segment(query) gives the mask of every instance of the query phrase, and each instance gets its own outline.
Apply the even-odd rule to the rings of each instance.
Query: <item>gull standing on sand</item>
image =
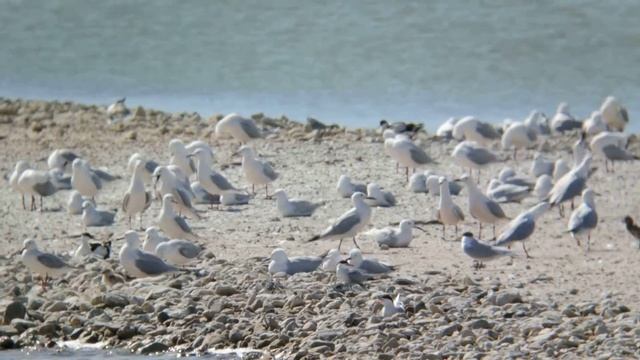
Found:
[[[130,185],[124,196],[122,204],[122,209],[128,217],[129,223],[129,227],[131,228],[132,217],[139,213],[140,226],[142,229],[142,217],[145,210],[148,209],[151,204],[152,197],[151,192],[145,191],[145,188],[143,180],[143,175],[145,170],[143,162],[137,161],[135,165]]]
[[[497,179],[491,179],[486,192],[488,198],[497,202],[500,203],[519,202],[526,198],[530,193],[530,187],[521,186],[507,183],[504,183]]]
[[[221,205],[221,195],[215,195],[210,193],[201,185],[199,181],[193,181],[190,186],[191,190],[194,195],[193,201],[196,204],[201,204],[210,205],[210,209],[214,205]]]
[[[21,194],[22,202],[23,209],[26,210],[25,194],[18,185],[18,181],[23,172],[31,168],[31,166],[25,161],[21,160],[16,163],[14,170],[11,174],[9,179],[9,183],[12,190]]]
[[[533,188],[534,184],[529,178],[517,176],[514,170],[510,167],[504,167],[499,174],[498,179],[501,183],[519,186],[526,187],[530,189]]]
[[[121,120],[130,114],[130,110],[125,106],[126,97],[117,100],[113,103],[108,106],[106,110],[108,116],[110,121],[113,122],[117,120]]]
[[[242,168],[246,179],[252,186],[252,191],[255,195],[255,185],[264,185],[266,197],[269,198],[268,189],[268,184],[276,180],[279,176],[279,174],[275,172],[269,163],[256,157],[253,149],[247,146],[242,146],[237,153],[242,156]]]
[[[154,254],[156,253],[156,249],[159,244],[164,242],[168,242],[170,239],[167,237],[160,234],[160,230],[157,227],[153,226],[145,229],[145,238],[142,245],[143,251]]]
[[[593,138],[590,143],[590,147],[594,154],[603,157],[605,160],[605,168],[608,173],[609,171],[608,161],[611,161],[611,171],[614,172],[614,161],[624,161],[639,160],[640,158],[626,150],[626,147],[628,139],[623,133],[603,132]]]
[[[374,183],[367,184],[367,199],[370,199],[373,205],[373,206],[384,207],[391,207],[396,205],[396,201],[395,197],[391,192],[387,191],[383,191],[378,184]]]
[[[498,203],[490,199],[485,195],[480,190],[469,176],[465,174],[459,179],[466,184],[468,192],[468,209],[472,217],[478,220],[479,228],[479,237],[481,237],[482,225],[484,223],[488,223],[493,225],[494,236],[495,238],[495,224],[500,221],[508,219],[504,212]]]
[[[337,190],[340,195],[344,198],[349,198],[356,192],[367,193],[367,187],[365,184],[357,183],[353,183],[348,176],[344,174],[340,176],[337,186]]]
[[[527,258],[530,258],[525,245],[525,240],[533,234],[536,220],[549,209],[549,204],[546,202],[542,202],[532,207],[519,215],[506,226],[496,240],[496,246],[503,246],[515,241],[522,241],[522,246]]]
[[[321,239],[341,239],[338,248],[339,250],[344,238],[352,237],[355,246],[359,248],[355,238],[357,234],[367,226],[370,220],[372,211],[368,204],[365,201],[365,196],[362,192],[357,192],[352,195],[351,199],[354,207],[346,212],[336,220],[320,234],[313,237],[308,241],[313,241]]]
[[[192,160],[188,156],[189,153],[185,147],[184,143],[179,139],[172,139],[169,143],[169,150],[171,155],[169,164],[178,166],[184,174],[186,174],[187,178],[191,176],[196,170],[195,165]]]
[[[286,217],[302,217],[311,216],[315,210],[319,207],[323,205],[322,203],[313,203],[309,201],[298,199],[288,199],[286,192],[282,189],[277,189],[274,193],[276,200],[276,207],[281,216]]]
[[[569,220],[568,227],[568,231],[575,240],[578,246],[580,246],[579,237],[586,233],[587,237],[586,252],[588,252],[590,248],[590,239],[591,231],[596,228],[598,221],[598,216],[596,211],[593,190],[586,188],[582,194],[582,204],[573,211]]]
[[[199,237],[193,233],[192,229],[185,220],[185,219],[179,216],[174,213],[173,204],[175,201],[173,195],[169,194],[163,195],[162,204],[162,208],[157,219],[159,228],[171,238],[184,239],[195,241],[199,239]]]
[[[121,249],[119,255],[119,261],[129,276],[137,278],[152,276],[157,276],[166,273],[180,271],[176,267],[169,265],[155,255],[139,250],[140,242],[138,234],[134,231],[127,231],[125,234],[125,244]]]
[[[554,162],[545,158],[540,152],[536,152],[530,168],[531,175],[537,178],[544,174],[552,176],[554,169]]]
[[[40,211],[43,211],[43,198],[55,194],[58,190],[52,181],[49,172],[30,169],[28,169],[22,172],[17,182],[17,186],[20,192],[31,196],[31,210],[36,210],[35,199],[37,195],[40,199]]]
[[[135,167],[136,161],[141,161],[143,164],[142,180],[143,180],[145,184],[152,184],[152,180],[153,174],[155,170],[159,165],[156,161],[148,160],[139,153],[135,153],[130,156],[128,161],[127,170],[131,173],[133,173]]]
[[[394,301],[390,295],[386,294],[381,296],[379,300],[383,307],[381,311],[381,315],[383,318],[392,316],[398,313],[405,313],[405,308],[403,303],[401,300],[399,293],[396,297]]]
[[[457,224],[462,221],[464,221],[464,215],[460,207],[453,202],[449,189],[448,180],[444,177],[439,177],[440,196],[437,211],[437,218],[443,225],[442,239],[446,240],[446,225],[454,226],[456,237],[458,232]]]
[[[535,145],[537,141],[537,132],[521,122],[516,122],[509,126],[503,134],[501,140],[502,147],[506,150],[513,148],[513,159],[517,159],[517,149],[526,149]]]
[[[555,133],[562,133],[576,129],[580,129],[582,126],[582,122],[577,120],[570,114],[569,106],[566,102],[561,102],[558,106],[556,113],[551,121],[551,127]]]
[[[316,256],[308,256],[288,257],[284,249],[280,248],[275,248],[270,255],[271,260],[268,266],[268,270],[269,274],[284,273],[288,275],[293,275],[297,273],[303,273],[312,272],[318,269],[323,264],[323,258]]]
[[[472,169],[478,169],[478,183],[480,178],[480,171],[491,164],[499,161],[497,155],[496,155],[487,149],[474,142],[468,141],[463,141],[455,147],[451,155],[456,163],[461,167],[469,169],[471,174]]]
[[[395,269],[392,265],[386,264],[378,261],[374,259],[368,259],[363,257],[360,248],[355,248],[350,250],[348,260],[350,265],[369,274],[385,274],[394,271]]]
[[[61,259],[55,255],[43,252],[38,249],[36,242],[32,239],[25,239],[21,258],[22,262],[30,271],[38,274],[41,278],[43,287],[45,290],[49,277],[57,277],[63,275],[74,268],[67,264]]]
[[[336,267],[336,278],[337,282],[347,285],[352,285],[354,284],[363,285],[365,281],[373,279],[373,276],[360,269],[354,267],[348,264],[348,260],[341,260]]]
[[[427,175],[426,183],[427,192],[433,196],[440,196],[440,176],[433,174]],[[459,195],[462,190],[462,186],[455,182],[450,182],[447,177],[448,188],[450,195]]]
[[[509,250],[502,247],[492,246],[476,240],[471,232],[467,232],[463,234],[461,241],[461,247],[464,253],[474,260],[474,267],[477,269],[483,267],[483,262],[492,260],[504,256],[511,256],[514,254]]]
[[[180,212],[183,212],[196,219],[200,219],[200,216],[197,211],[193,206],[191,202],[191,193],[190,195],[191,188],[185,189],[183,185],[178,180],[174,173],[167,168],[169,167],[159,166],[154,173],[154,189],[158,181],[161,181],[161,186],[159,192],[163,197],[167,195],[172,195],[173,201]]]
[[[607,131],[607,124],[603,121],[601,111],[595,111],[591,113],[589,118],[584,121],[582,128],[583,132],[587,135],[591,135],[592,136],[602,132]]]
[[[429,157],[423,149],[419,147],[406,137],[399,135],[401,136],[396,136],[392,139],[385,139],[385,147],[388,147],[388,154],[401,166],[406,168],[406,181],[409,182],[409,168],[413,168],[414,173],[416,168],[429,164],[434,163],[434,160]]]
[[[113,225],[115,216],[115,213],[103,210],[96,210],[94,204],[90,201],[84,201],[82,207],[83,210],[82,215],[82,222],[85,227],[103,227]]]
[[[72,175],[71,179],[72,187],[86,197],[90,197],[94,200],[98,192],[102,187],[102,182],[98,176],[90,171],[88,164],[83,160],[78,158],[72,161]]]
[[[629,116],[626,108],[620,104],[616,98],[612,96],[608,96],[604,101],[600,108],[600,112],[602,113],[602,117],[607,126],[612,130],[622,132],[629,123]]]
[[[327,254],[324,258],[321,267],[323,271],[328,272],[336,272],[336,269],[339,262],[342,261],[342,257],[340,251],[335,248],[329,250]]]
[[[542,174],[537,180],[535,186],[533,190],[533,193],[537,198],[540,202],[541,201],[547,198],[553,186],[552,180],[550,176],[546,174]]]
[[[251,199],[251,195],[245,193],[233,192],[228,192],[220,197],[220,203],[225,206],[240,205],[245,205],[249,204],[249,200]]]
[[[80,158],[77,154],[72,151],[68,149],[56,149],[48,156],[47,163],[50,170],[55,168],[60,169],[66,172],[75,159]]]
[[[387,227],[380,229],[373,229],[368,231],[363,234],[364,235],[372,240],[380,247],[396,248],[409,247],[413,237],[412,229],[415,227],[423,231],[425,231],[416,226],[412,220],[405,219],[399,222],[398,228],[391,227]]]
[[[548,201],[552,207],[573,199],[575,197],[580,195],[586,186],[586,182],[591,161],[591,156],[589,153],[583,160],[580,165],[571,170],[556,182],[549,194]],[[562,215],[563,215],[562,210],[560,210]]]
[[[169,265],[179,266],[184,265],[196,259],[202,251],[200,247],[187,240],[174,239],[169,241],[158,244],[155,250],[155,254],[166,261]]]
[[[229,135],[241,143],[245,144],[253,139],[261,138],[262,134],[252,119],[244,118],[237,114],[231,113],[224,117],[216,124],[215,131],[216,136],[220,137],[224,134]]]
[[[472,141],[485,146],[496,140],[500,140],[500,135],[493,125],[480,121],[474,117],[468,116],[459,120],[454,126],[452,134],[455,139],[462,140]]]
[[[210,162],[208,162],[209,156],[206,151],[207,150],[199,149],[190,155],[196,157],[197,161],[196,174],[196,178],[205,190],[209,193],[215,195],[222,195],[228,192],[240,191],[228,181],[226,177],[211,168]]]

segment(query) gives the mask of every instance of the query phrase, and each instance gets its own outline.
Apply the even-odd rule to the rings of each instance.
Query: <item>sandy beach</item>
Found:
[[[131,176],[126,169],[128,157],[136,151],[163,164],[169,161],[168,142],[174,138],[205,141],[214,149],[216,165],[238,187],[249,188],[240,171],[237,140],[216,138],[212,131],[222,115],[171,114],[138,107],[126,121],[109,124],[104,106],[0,99],[0,169],[4,177],[0,191],[1,233],[0,270],[1,312],[14,302],[24,305],[27,315],[0,326],[0,345],[6,348],[42,345],[73,339],[146,353],[160,351],[199,352],[215,348],[249,348],[265,352],[254,357],[307,358],[502,358],[506,357],[627,358],[640,356],[639,324],[640,252],[621,221],[625,215],[640,217],[640,198],[636,183],[640,170],[637,163],[617,163],[615,173],[606,173],[602,159],[593,159],[597,170],[587,184],[595,191],[599,222],[588,254],[566,232],[568,217],[561,218],[556,208],[543,215],[526,247],[533,258],[526,259],[519,243],[511,247],[518,256],[489,262],[484,269],[475,270],[460,249],[460,239],[447,229],[448,240],[441,240],[441,226],[426,226],[426,234],[416,230],[410,248],[383,250],[363,237],[358,240],[365,254],[397,266],[398,270],[361,288],[336,287],[333,275],[321,272],[269,279],[267,272],[268,256],[274,248],[283,247],[289,255],[319,255],[338,245],[336,241],[306,242],[351,206],[350,200],[341,198],[334,189],[341,173],[359,182],[376,182],[397,197],[396,207],[374,209],[370,227],[385,227],[404,219],[431,220],[439,197],[413,193],[408,191],[403,172],[396,174],[394,162],[385,154],[378,130],[331,128],[311,131],[302,123],[259,115],[252,116],[268,136],[250,144],[281,174],[273,186],[285,189],[290,196],[326,202],[309,218],[283,218],[277,213],[274,200],[265,198],[262,188],[248,205],[211,209],[198,205],[202,220],[189,220],[206,245],[205,254],[193,265],[207,275],[192,273],[129,282],[109,289],[102,284],[99,271],[108,266],[122,273],[116,257],[123,240],[114,240],[130,229],[120,209],[114,226],[90,231],[99,240],[113,239],[114,256],[105,262],[91,259],[44,291],[15,255],[25,238],[35,238],[43,249],[66,257],[78,246],[82,225],[79,217],[66,213],[67,190],[45,199],[45,212],[22,210],[20,196],[9,188],[7,179],[17,160],[26,160],[39,169],[47,169],[46,158],[56,148],[70,148],[94,165],[123,177],[105,186],[96,199],[99,209],[119,209]],[[429,133],[420,133],[415,142],[439,163],[428,168],[455,178],[464,173],[448,156],[457,142],[438,141]],[[382,293],[400,293],[416,312],[382,319],[375,309],[375,298]],[[571,146],[578,134],[547,138],[541,148],[549,158],[571,159]],[[527,177],[534,150],[521,152],[517,161],[507,160],[482,172],[481,189],[506,164]],[[459,230],[477,232],[477,224],[468,216],[466,190],[454,199],[468,218]],[[510,219],[537,202],[532,197],[519,204],[508,204],[504,208]],[[143,227],[155,225],[161,203],[154,201],[143,217]],[[640,143],[632,135],[629,151],[640,154]],[[342,251],[348,251],[352,243],[345,240]],[[511,154],[492,146],[504,158]],[[483,229],[483,241],[492,231]]]

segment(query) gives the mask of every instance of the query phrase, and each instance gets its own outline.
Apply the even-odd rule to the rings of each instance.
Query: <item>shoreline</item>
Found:
[[[269,279],[266,259],[274,248],[283,247],[289,255],[318,255],[337,245],[332,241],[304,242],[350,206],[349,200],[339,198],[334,189],[340,173],[349,173],[355,181],[375,181],[396,195],[399,206],[375,209],[371,226],[382,227],[405,218],[428,220],[438,197],[408,192],[402,174],[395,174],[392,161],[382,154],[380,136],[374,129],[305,129],[305,125],[285,118],[254,117],[259,125],[267,130],[267,137],[252,144],[283,176],[275,183],[293,196],[327,202],[310,218],[291,219],[278,217],[272,202],[259,193],[248,206],[233,207],[231,211],[217,211],[198,206],[204,220],[192,221],[193,227],[206,241],[207,249],[196,265],[201,272],[130,282],[108,290],[101,282],[100,272],[106,265],[121,273],[116,256],[122,243],[114,240],[114,256],[106,262],[90,260],[44,293],[14,254],[27,236],[36,238],[44,249],[61,254],[75,250],[81,229],[79,219],[65,213],[66,191],[45,200],[46,213],[22,211],[18,196],[4,180],[0,195],[3,224],[0,263],[3,296],[0,312],[11,303],[22,304],[28,315],[0,327],[0,344],[16,347],[59,342],[65,338],[89,342],[104,342],[113,347],[139,352],[168,350],[196,352],[215,347],[229,348],[248,347],[287,357],[390,357],[424,353],[430,358],[474,356],[503,357],[562,356],[638,356],[638,278],[634,275],[640,261],[620,220],[624,214],[640,212],[640,194],[629,192],[640,172],[634,164],[620,164],[615,175],[606,174],[599,159],[592,184],[599,195],[596,200],[602,219],[594,235],[593,252],[584,255],[565,231],[567,218],[561,219],[555,210],[545,215],[527,246],[534,259],[496,260],[477,272],[461,253],[458,239],[440,240],[441,227],[429,227],[426,234],[415,232],[411,248],[382,250],[369,241],[360,242],[365,254],[396,265],[400,270],[363,287],[347,288],[336,285],[332,274],[321,272]],[[202,139],[214,148],[216,163],[235,185],[247,187],[233,154],[239,144],[213,136],[213,127],[219,116],[199,117],[190,113],[174,114],[143,108],[132,109],[129,121],[108,124],[106,106],[0,99],[0,169],[8,175],[18,159],[27,159],[39,168],[46,168],[46,158],[53,148],[72,148],[95,165],[106,168],[124,178],[106,186],[98,198],[98,208],[118,209],[129,180],[126,165],[129,155],[137,150],[163,163],[169,159],[167,144],[172,137],[188,141]],[[439,162],[436,170],[458,176],[462,171],[447,158],[455,143],[437,142],[422,132],[415,141]],[[389,292],[400,293],[415,312],[383,319],[375,308],[376,297]],[[129,229],[120,213],[113,228],[90,230],[100,240],[117,237]],[[573,138],[549,138],[545,151],[566,157]],[[527,174],[533,151],[526,150],[526,161],[506,161],[520,174]],[[144,217],[144,226],[153,225],[160,206],[155,201]],[[513,217],[528,203],[505,205],[508,216]],[[482,186],[489,180],[488,173],[498,172],[499,166],[483,171]],[[465,194],[454,199],[467,215]],[[466,221],[462,229],[477,230],[475,223]],[[640,144],[635,139],[629,147],[637,154]]]

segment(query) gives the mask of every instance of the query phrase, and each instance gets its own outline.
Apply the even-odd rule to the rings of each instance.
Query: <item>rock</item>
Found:
[[[8,325],[1,325],[0,328],[0,337],[7,336],[11,336],[18,335],[19,333],[15,327]]]
[[[218,285],[215,289],[215,294],[219,295],[220,296],[230,296],[238,293],[239,291],[234,287],[226,285]]]
[[[454,335],[453,334],[457,331],[459,331],[463,328],[460,324],[456,323],[452,323],[448,325],[446,325],[436,329],[436,333],[441,337]]]
[[[103,296],[102,302],[106,308],[124,307],[126,306],[130,303],[128,299],[123,295],[112,293],[108,293]]]
[[[68,304],[62,301],[57,301],[50,304],[46,307],[46,311],[51,312],[55,312],[66,311],[68,308]]]
[[[169,319],[170,319],[170,316],[164,311],[162,311],[157,314],[157,320],[159,323],[163,323]]]
[[[11,325],[17,330],[21,333],[28,329],[36,326],[36,323],[32,321],[27,320],[18,318],[16,318],[11,321]]]
[[[11,349],[15,348],[16,346],[15,342],[13,341],[11,337],[6,336],[2,336],[1,338],[0,336],[0,349],[4,350]]]
[[[127,340],[131,338],[136,335],[137,335],[137,329],[131,325],[127,325],[117,330],[116,334],[119,340]]]
[[[311,349],[323,347],[328,347],[332,352],[335,348],[335,346],[333,342],[329,341],[318,340],[314,340],[309,344],[309,348]]]
[[[335,339],[336,338],[341,337],[344,333],[344,331],[338,330],[321,330],[317,332],[316,337],[318,339],[325,341],[331,341]]]
[[[305,126],[305,130],[306,132],[310,132],[314,130],[322,130],[327,128],[327,125],[326,125],[318,120],[314,119],[315,118],[308,117],[306,121],[308,122]]]
[[[226,339],[225,337],[220,334],[216,333],[211,333],[213,334],[207,334],[204,339],[201,346],[204,349],[216,348],[219,345],[225,343]]]
[[[53,322],[48,322],[41,325],[37,328],[37,333],[40,335],[51,337],[55,337],[60,327],[57,323]]]
[[[35,297],[29,297],[28,301],[27,306],[29,310],[37,310],[41,308],[44,305],[45,301],[43,298]]]
[[[298,295],[292,295],[287,301],[285,304],[285,307],[292,308],[293,308],[304,305],[304,301],[302,297]]]
[[[505,290],[497,293],[495,298],[495,302],[494,304],[498,306],[503,306],[507,304],[518,303],[522,303],[522,299],[519,293],[513,291]]]
[[[165,352],[169,350],[169,347],[159,342],[153,342],[153,343],[146,345],[139,349],[139,353],[143,355],[156,354]]]
[[[23,304],[19,302],[12,302],[6,307],[3,318],[3,323],[6,325],[10,324],[12,320],[17,318],[24,319],[26,315],[27,310]]]

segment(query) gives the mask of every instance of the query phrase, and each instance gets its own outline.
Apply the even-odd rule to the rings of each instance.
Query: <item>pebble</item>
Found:
[[[3,322],[6,326],[11,323],[13,319],[19,318],[20,319],[24,319],[26,315],[27,311],[24,305],[20,302],[11,302],[6,308],[4,312],[3,318]]]

